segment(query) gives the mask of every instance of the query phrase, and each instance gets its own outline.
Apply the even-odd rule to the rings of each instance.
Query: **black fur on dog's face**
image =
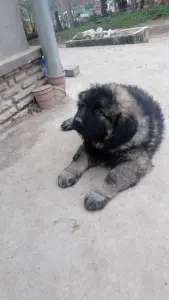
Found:
[[[96,85],[85,91],[79,94],[78,109],[73,121],[73,129],[75,130],[83,137],[94,140],[103,140],[107,137],[110,136],[113,131],[113,127],[115,119],[112,115],[112,108],[113,102],[115,106],[115,97],[112,91],[108,85],[102,86]]]

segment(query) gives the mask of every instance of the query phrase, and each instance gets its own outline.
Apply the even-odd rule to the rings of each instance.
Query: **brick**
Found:
[[[36,87],[42,86],[47,83],[47,78],[46,77],[44,78],[43,79],[36,82]]]
[[[26,73],[27,72],[23,72],[15,76],[15,81],[18,82],[22,80],[27,76]]]
[[[31,75],[41,70],[42,68],[42,66],[40,65],[36,65],[38,66],[33,66],[33,67],[28,69],[27,72],[28,75]]]
[[[7,80],[7,84],[11,87],[15,85],[15,82],[13,78],[11,78]]]
[[[12,101],[10,100],[1,100],[0,103],[0,112],[2,112],[8,108],[12,106]]]
[[[9,88],[6,90],[7,91],[3,93],[3,98],[6,99],[7,99],[18,93],[21,88],[20,85],[16,85],[11,88]]]
[[[32,93],[26,97],[19,102],[17,102],[17,105],[16,103],[18,109],[20,110],[21,109],[27,105],[32,101],[33,101],[34,97]]]
[[[19,112],[15,114],[12,118],[13,121],[17,121],[16,120],[25,116],[28,114],[28,107],[25,108]]]
[[[37,79],[41,79],[41,78],[45,77],[45,72],[41,71],[36,74],[37,78]]]
[[[24,70],[31,67],[32,66],[32,62],[29,62],[27,63],[21,67],[21,70]]]
[[[2,124],[0,124],[0,131],[4,130],[6,128],[11,124],[12,120],[8,120],[8,121]]]
[[[0,82],[0,92],[4,90],[8,87],[6,82],[2,82],[1,84]]]
[[[36,86],[36,83],[27,88],[23,90],[21,90],[18,94],[13,96],[13,101],[16,102],[17,102],[29,95],[33,90]]]
[[[23,89],[31,85],[35,82],[36,82],[36,75],[32,75],[34,76],[26,77],[28,78],[24,80],[21,85]]]
[[[16,74],[20,72],[20,69],[18,68],[6,74],[4,77],[6,79],[10,77],[15,75]]]
[[[0,123],[2,123],[12,116],[15,112],[16,113],[17,110],[14,106],[12,107],[1,114],[0,115]]]

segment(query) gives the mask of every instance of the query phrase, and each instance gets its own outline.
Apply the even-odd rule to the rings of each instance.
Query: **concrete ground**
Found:
[[[5,300],[100,300],[165,300],[169,298],[169,202],[168,198],[169,190],[169,156],[168,151],[169,133],[169,37],[157,38],[148,44],[72,49],[61,49],[61,57],[65,63],[75,61],[80,65],[81,73],[78,77],[67,79],[67,91],[71,98],[51,111],[44,112],[30,117],[5,134],[1,135],[0,170],[0,299]],[[64,133],[60,131],[60,123],[75,111],[75,105],[76,93],[95,81],[99,82],[114,81],[125,83],[137,84],[146,89],[160,102],[166,117],[166,132],[164,141],[160,150],[154,159],[155,167],[151,173],[141,181],[139,185],[121,194],[102,211],[93,214],[85,211],[83,205],[83,198],[86,192],[103,179],[106,173],[106,169],[93,169],[86,173],[74,187],[64,190],[58,188],[56,181],[58,173],[70,162],[72,156],[80,143],[79,137],[73,132]]]

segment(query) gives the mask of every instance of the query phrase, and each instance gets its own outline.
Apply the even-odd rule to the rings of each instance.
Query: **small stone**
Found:
[[[98,27],[96,31],[96,33],[100,33],[103,32],[103,28],[102,27]]]
[[[72,40],[80,40],[84,39],[84,33],[82,32],[78,32],[73,38]]]
[[[83,33],[85,39],[90,39],[94,37],[95,35],[95,30],[93,29],[89,29],[91,30],[88,30],[84,32]]]
[[[95,36],[97,38],[105,37],[104,36],[103,28],[99,27],[100,28],[97,28]]]
[[[110,28],[107,32],[108,37],[110,37],[112,33],[112,30]]]

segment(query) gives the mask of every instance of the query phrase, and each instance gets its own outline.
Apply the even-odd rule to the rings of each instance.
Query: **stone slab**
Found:
[[[127,44],[146,43],[149,41],[148,28],[149,27],[137,27],[139,28],[135,28],[125,29],[121,30],[122,33],[125,32],[125,34],[109,37],[91,39],[75,40],[68,41],[66,44],[66,47],[78,47],[97,46],[114,45]],[[130,32],[129,33],[130,34],[126,34],[126,31]],[[132,34],[131,32],[132,30],[133,32]]]

